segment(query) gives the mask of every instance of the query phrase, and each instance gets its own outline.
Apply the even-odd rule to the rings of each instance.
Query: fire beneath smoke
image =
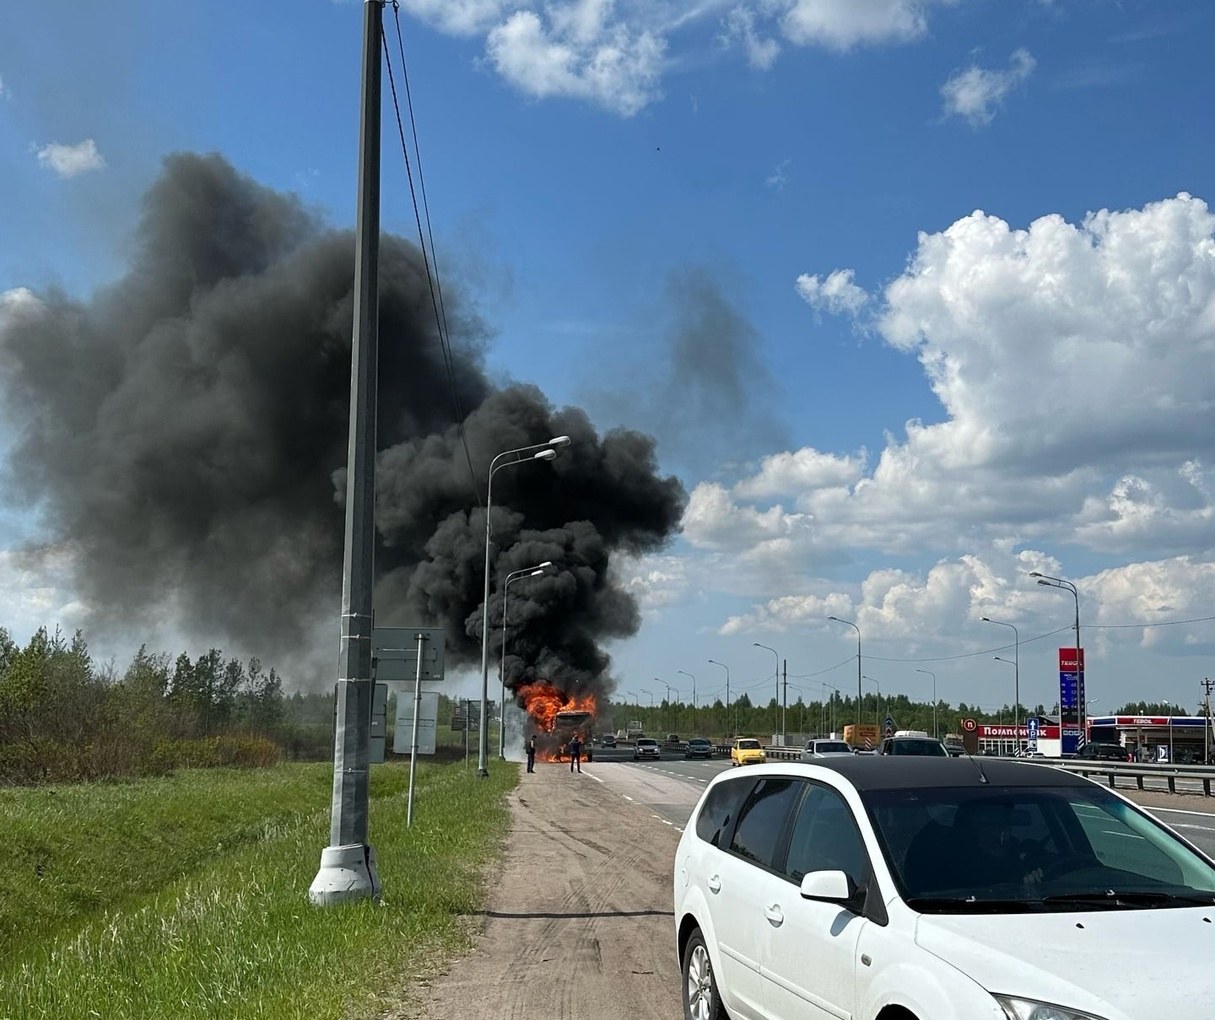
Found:
[[[516,698],[528,714],[538,736],[538,758],[547,761],[566,761],[565,745],[576,733],[585,745],[589,744],[591,729],[597,710],[596,700],[593,694],[569,696],[545,679],[517,687]]]

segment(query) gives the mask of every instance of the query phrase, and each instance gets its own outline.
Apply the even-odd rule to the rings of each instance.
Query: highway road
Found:
[[[664,759],[658,762],[632,762],[632,748],[596,749],[593,762],[583,767],[587,774],[604,783],[626,800],[648,807],[656,818],[681,831],[705,786],[717,773],[732,768],[728,760],[686,760],[676,752],[664,753]],[[1120,788],[1121,793],[1138,803],[1210,856],[1215,858],[1215,808],[1211,798]]]

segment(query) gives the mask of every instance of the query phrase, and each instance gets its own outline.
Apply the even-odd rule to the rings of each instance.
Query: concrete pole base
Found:
[[[375,852],[373,847],[359,844],[326,847],[322,852],[320,868],[309,889],[309,898],[315,906],[328,906],[370,898],[378,902],[381,895],[381,886],[375,867]]]

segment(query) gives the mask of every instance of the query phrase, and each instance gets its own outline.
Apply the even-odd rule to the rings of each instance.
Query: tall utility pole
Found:
[[[368,843],[370,733],[374,690],[372,671],[372,603],[375,535],[374,522],[378,337],[378,257],[379,247],[382,0],[365,0],[354,283],[354,295],[343,581],[335,727],[334,768],[330,845],[322,851],[320,868],[309,890],[310,901],[320,906],[380,896],[381,886],[376,870],[374,850]]]
[[[782,698],[781,747],[786,746],[787,740],[787,694],[788,690],[787,671],[787,660],[783,660],[783,694]]]

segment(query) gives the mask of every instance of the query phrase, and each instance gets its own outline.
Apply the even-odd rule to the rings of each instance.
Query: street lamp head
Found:
[[[538,565],[538,569],[542,571],[548,569],[554,565],[552,561],[545,561]]]
[[[571,439],[567,434],[562,436],[554,437],[547,442],[550,447],[565,447],[571,444]]]
[[[532,459],[538,460],[551,461],[555,459],[556,455],[556,451],[552,449],[545,449],[534,454]]]
[[[533,576],[531,577],[540,576],[545,573],[544,569],[540,568],[542,569],[537,569],[531,572],[528,576]]]
[[[1037,578],[1043,577],[1044,575],[1037,571],[1032,571],[1034,572],[1030,572],[1028,576],[1032,577]]]
[[[1050,582],[1044,579],[1039,579],[1037,582],[1038,585],[1051,586]]]

